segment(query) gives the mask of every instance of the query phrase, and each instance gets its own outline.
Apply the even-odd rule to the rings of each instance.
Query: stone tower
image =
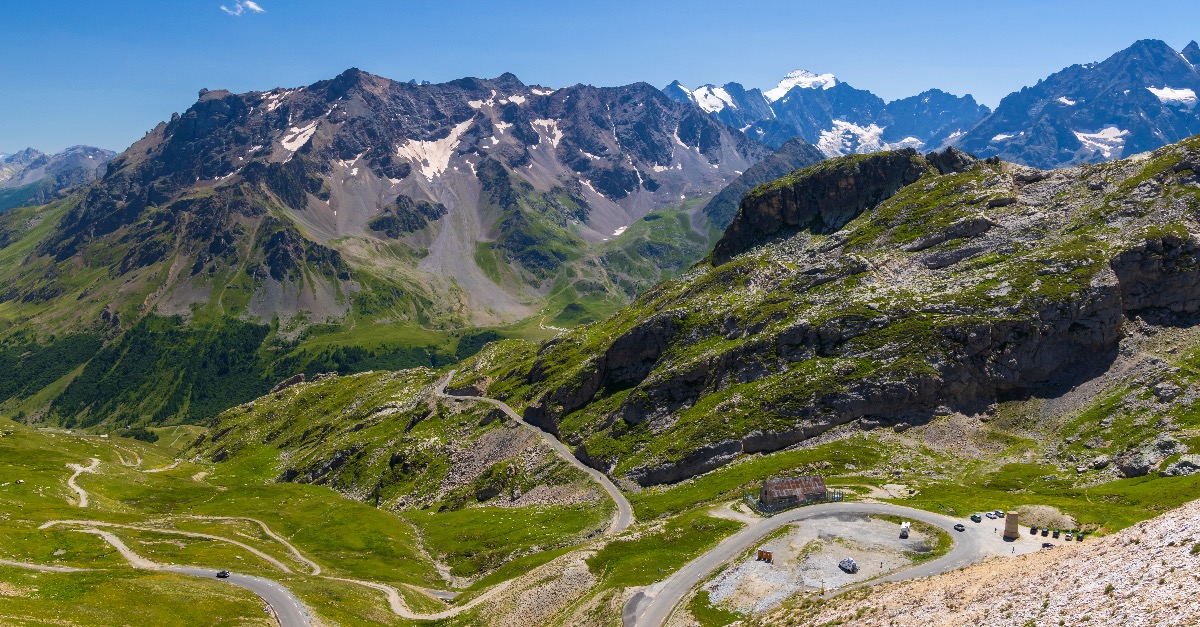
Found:
[[[1014,540],[1020,537],[1019,528],[1019,513],[1015,511],[1010,511],[1006,514],[1005,521],[1005,531],[1003,535],[1004,538]]]

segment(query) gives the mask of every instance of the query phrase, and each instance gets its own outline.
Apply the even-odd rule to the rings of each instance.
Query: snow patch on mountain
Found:
[[[303,127],[291,127],[286,135],[281,142],[284,148],[294,153],[308,142],[315,132],[319,120],[315,120]]]
[[[1126,138],[1130,135],[1129,131],[1120,129],[1114,126],[1108,126],[1096,133],[1084,133],[1077,131],[1071,131],[1083,145],[1085,150],[1092,152],[1100,152],[1105,159],[1120,158],[1124,148]]]
[[[1002,133],[996,135],[991,138],[990,142],[998,142],[1010,139],[1015,135]]]
[[[775,88],[768,90],[764,94],[768,101],[773,103],[783,97],[793,88],[798,87],[808,89],[830,89],[838,84],[836,77],[830,73],[819,75],[806,70],[798,69],[787,74]]]
[[[554,90],[548,89],[533,88],[530,90],[534,95],[545,96],[552,95],[554,92]]]
[[[408,159],[419,165],[422,174],[428,181],[440,175],[447,170],[451,156],[459,144],[461,137],[472,123],[474,119],[468,119],[454,127],[445,138],[429,141],[409,140],[403,145],[397,147],[397,156]]]
[[[1193,110],[1197,104],[1197,96],[1194,90],[1187,88],[1175,89],[1165,86],[1160,89],[1153,87],[1147,87],[1147,90],[1154,94],[1163,104],[1171,106],[1178,106]]]
[[[539,137],[544,141],[550,141],[553,147],[557,148],[564,134],[558,126],[557,120],[553,119],[536,119],[531,122],[538,129]]]
[[[822,131],[816,147],[828,157],[833,157],[853,153],[877,152],[884,147],[881,139],[884,128],[872,123],[864,127],[844,120],[833,120],[833,128]]]
[[[888,142],[883,146],[883,150],[895,150],[907,148],[912,148],[918,150],[923,149],[925,142],[915,137],[909,136],[895,142]]]
[[[270,94],[267,98],[266,103],[266,107],[269,112],[272,112],[280,106],[285,98],[293,92],[293,90],[283,90],[282,92]]]
[[[1077,104],[1077,101],[1068,98],[1064,96],[1057,98],[1057,102],[1069,106],[1073,106]]]
[[[705,85],[692,92],[692,96],[698,106],[707,112],[711,113],[723,110],[727,107],[736,109],[737,107],[732,98],[724,88],[709,85]]]

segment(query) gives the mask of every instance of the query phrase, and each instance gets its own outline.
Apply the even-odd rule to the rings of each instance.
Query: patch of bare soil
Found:
[[[1101,627],[1152,626],[1187,626],[1200,624],[1200,551],[1192,551],[1200,541],[1200,500],[1112,535],[1082,543],[1062,543],[1052,549],[1006,559],[993,559],[961,570],[925,579],[893,583],[851,592],[814,607],[783,609],[747,622],[752,625],[826,625],[950,627],[968,624],[1040,625],[1081,625]]]
[[[1032,526],[1047,527],[1053,529],[1074,529],[1079,527],[1077,521],[1072,517],[1051,506],[1043,505],[1026,505],[1017,508],[1022,526],[1028,527]]]
[[[900,539],[898,523],[854,515],[831,515],[792,526],[782,535],[770,539],[758,548],[773,553],[773,562],[757,561],[757,551],[725,570],[705,586],[711,602],[745,613],[759,613],[770,610],[789,597],[803,591],[831,590],[870,579],[912,564],[911,552],[928,550],[928,540],[914,529],[908,539]],[[846,557],[854,559],[860,569],[855,573],[848,573],[839,568],[839,562]]]

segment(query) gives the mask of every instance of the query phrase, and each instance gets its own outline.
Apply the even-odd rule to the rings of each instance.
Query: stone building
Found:
[[[760,490],[760,502],[764,505],[770,507],[781,507],[798,505],[805,502],[824,501],[828,499],[828,492],[822,476],[803,476],[795,477],[774,478],[766,480]]]

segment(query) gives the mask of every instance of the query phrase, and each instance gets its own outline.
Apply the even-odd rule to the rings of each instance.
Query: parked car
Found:
[[[230,577],[230,572],[226,570],[221,570],[216,573],[216,577],[219,578],[226,578]]]
[[[1076,541],[1082,542],[1084,538],[1084,534],[1082,533],[1078,533],[1076,537]]]
[[[1045,527],[1042,527],[1041,531],[1041,535],[1044,537],[1049,535],[1049,529]]]
[[[1054,531],[1053,529],[1052,537],[1057,539],[1060,535],[1060,530],[1056,529]]]
[[[1068,532],[1067,532],[1064,537],[1065,541],[1071,541],[1073,538],[1074,533]]]
[[[848,557],[839,562],[839,568],[848,573],[852,574],[858,572],[858,566],[856,562],[852,558]]]
[[[1053,548],[1055,545],[1053,543],[1047,542],[1043,542],[1042,544],[1042,548]]]
[[[980,515],[978,514],[972,514],[969,519],[973,521],[973,522],[980,523],[982,519]]]
[[[1038,532],[1039,527],[1035,525],[1030,527],[1030,534],[1035,536]]]
[[[965,531],[965,525],[958,523],[959,524],[955,524],[953,528],[957,531],[961,532]]]
[[[986,512],[985,515],[988,519],[995,519],[998,517],[992,512]]]
[[[1006,514],[1001,510],[995,510],[994,513],[997,519],[998,518],[1005,518]]]

